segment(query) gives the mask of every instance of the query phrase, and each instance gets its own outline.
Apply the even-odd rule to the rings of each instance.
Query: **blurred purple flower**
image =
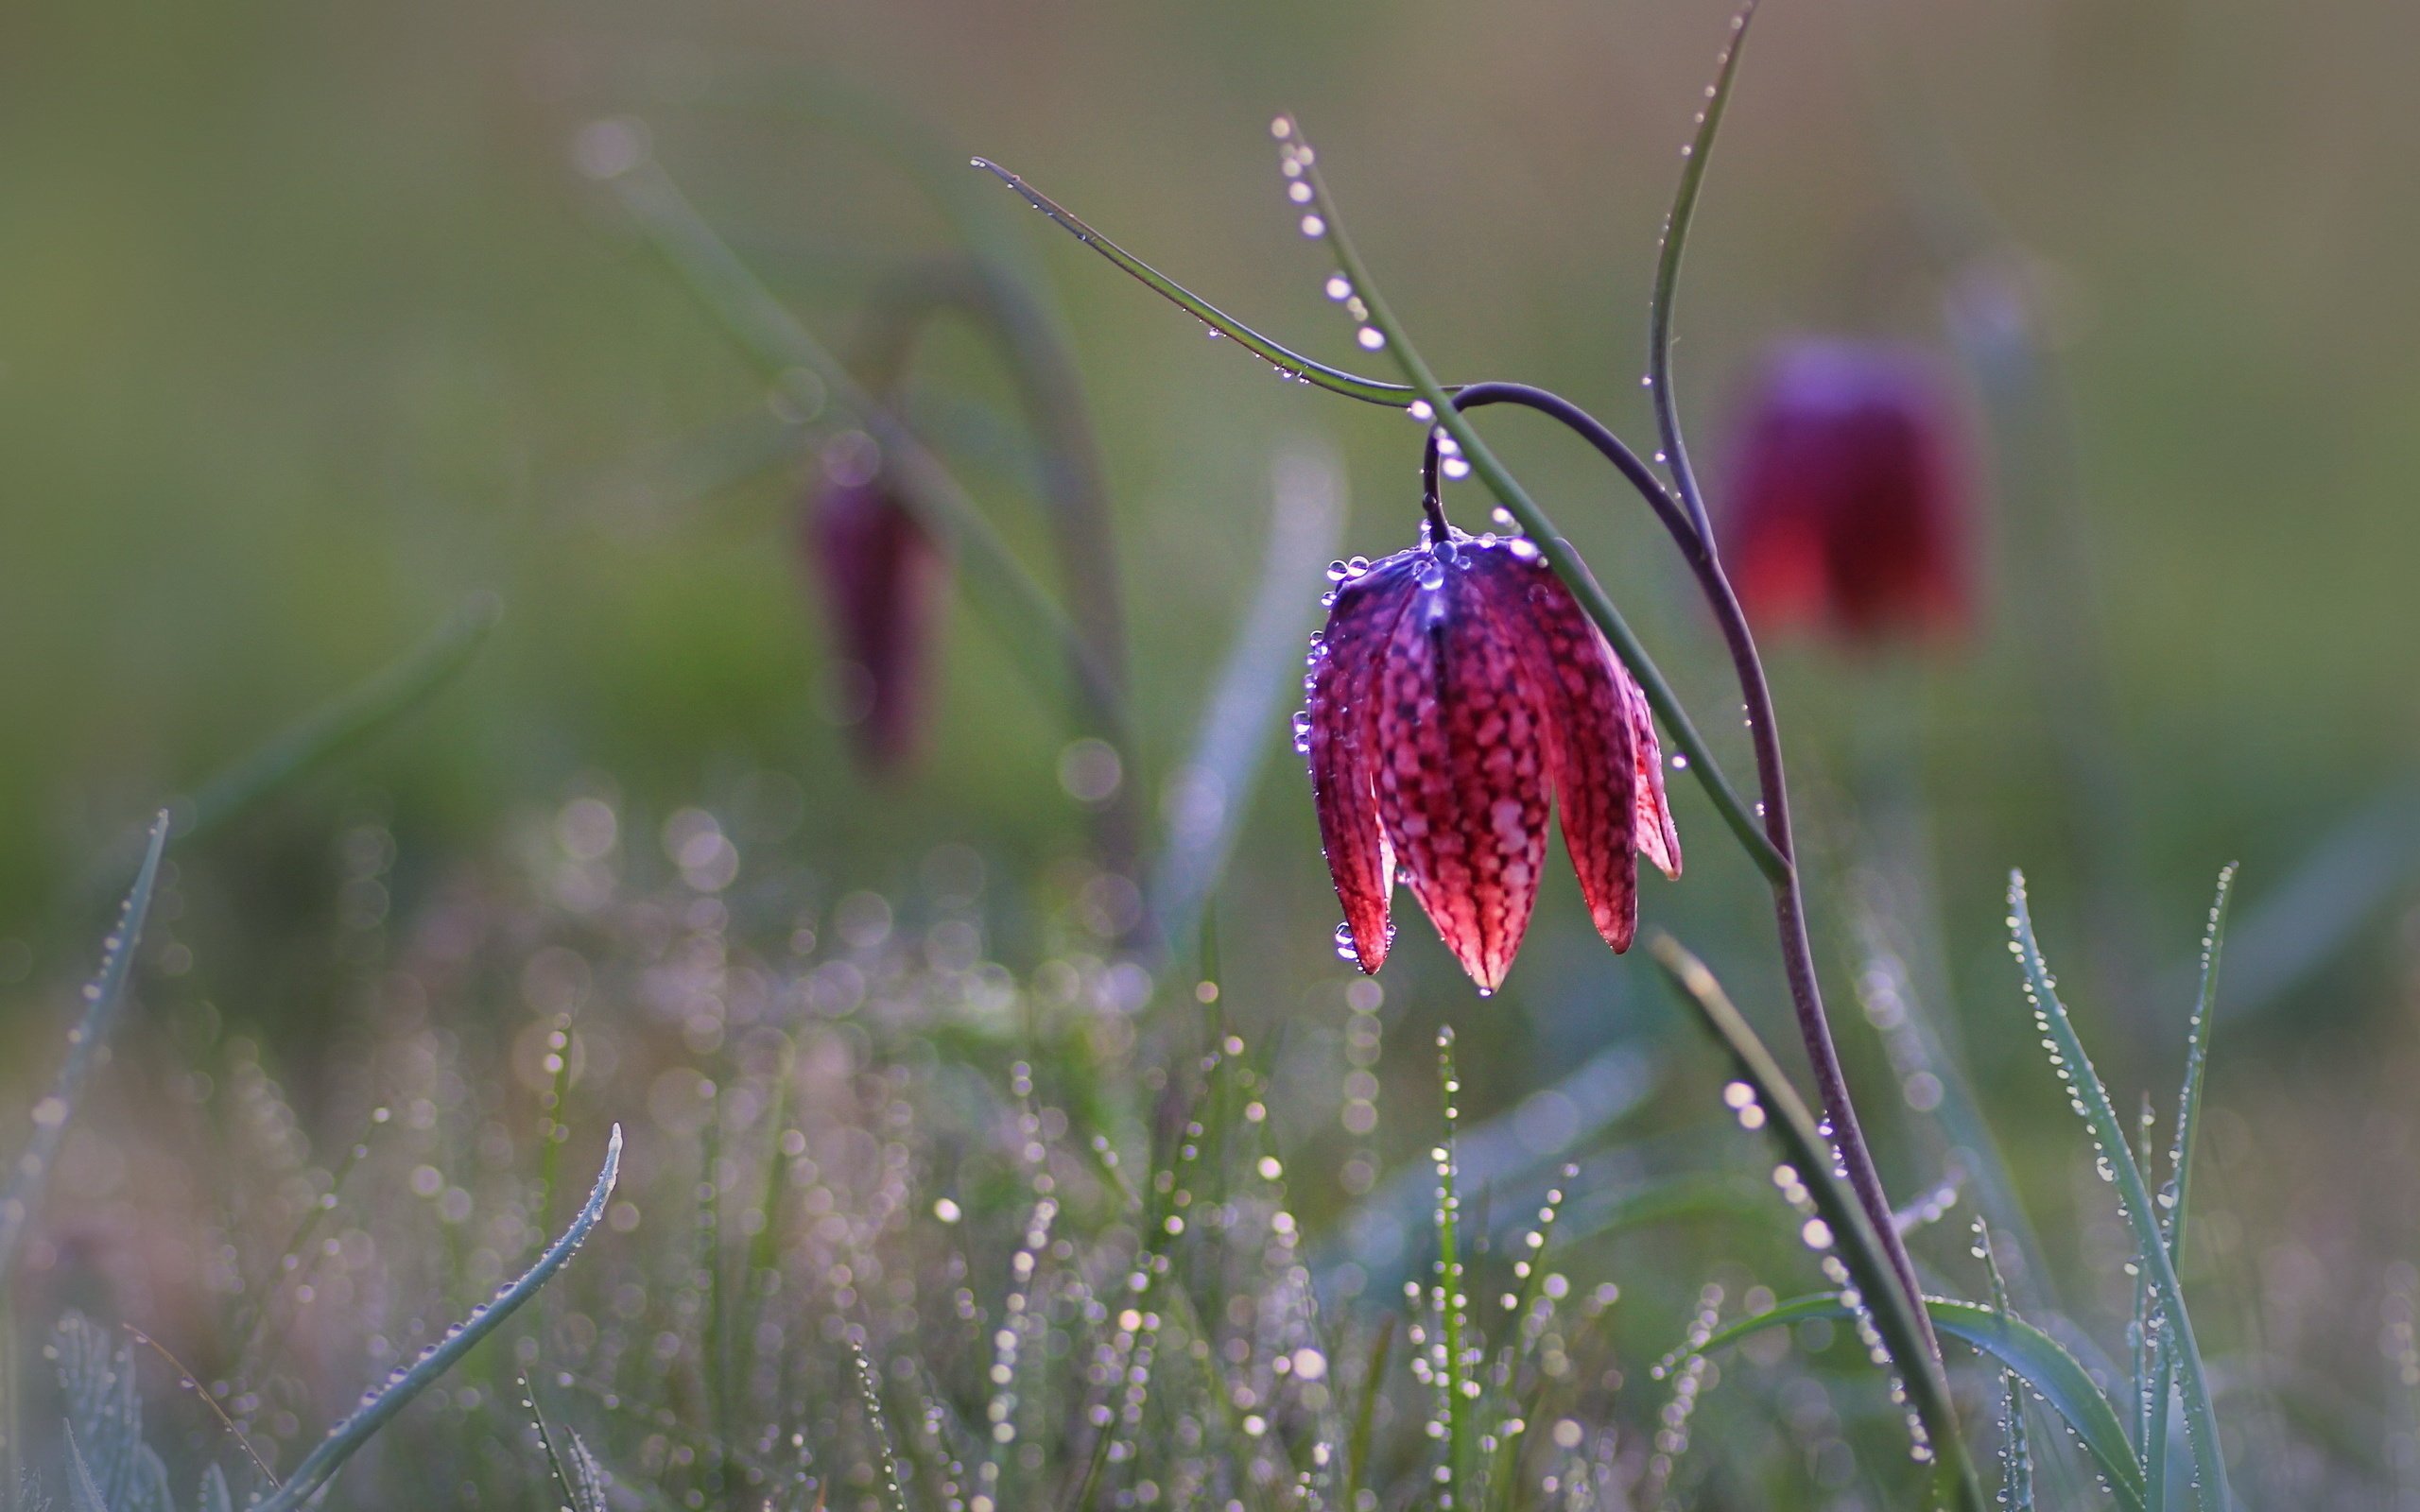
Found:
[[[1809,339],[1782,344],[1769,355],[1751,396],[1730,471],[1720,532],[1725,566],[1750,617],[1769,627],[1812,624],[1845,640],[1931,639],[1957,634],[1972,614],[1973,499],[1969,467],[1946,378],[1933,359],[1916,348],[1876,342]]]
[[[1308,708],[1298,721],[1327,859],[1346,920],[1337,936],[1339,952],[1374,973],[1392,945],[1391,897],[1398,865],[1424,910],[1483,994],[1500,986],[1523,939],[1542,873],[1549,800],[1560,805],[1565,842],[1597,929],[1616,952],[1628,949],[1636,926],[1635,851],[1677,876],[1681,852],[1665,799],[1660,755],[1644,696],[1531,541],[1456,535],[1441,543],[1330,570],[1338,581],[1324,632],[1311,644]]]
[[[928,699],[929,662],[942,600],[946,563],[927,535],[880,475],[828,468],[808,497],[803,519],[802,546],[823,589],[843,685],[841,704],[852,722],[852,744],[863,764],[875,773],[895,770],[912,758],[921,743]]]

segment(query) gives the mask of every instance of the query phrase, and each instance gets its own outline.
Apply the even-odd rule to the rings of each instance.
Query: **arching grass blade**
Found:
[[[177,826],[180,840],[195,840],[233,820],[264,799],[361,744],[424,704],[473,661],[502,615],[502,603],[494,593],[482,592],[470,596],[414,647],[358,684],[316,710],[233,766],[214,776],[193,794],[190,810]]]
[[[69,1035],[69,1052],[49,1092],[33,1106],[31,1133],[24,1150],[13,1161],[8,1186],[0,1195],[0,1297],[7,1297],[10,1273],[47,1182],[49,1171],[81,1091],[121,1007],[135,952],[158,879],[171,819],[164,809],[153,819],[141,863],[115,926],[107,936],[98,973],[81,989],[82,1013]]]
[[[383,1387],[373,1387],[352,1415],[337,1424],[295,1470],[285,1486],[258,1504],[258,1512],[292,1512],[309,1501],[348,1460],[420,1393],[441,1377],[541,1289],[570,1259],[601,1218],[617,1178],[622,1148],[621,1128],[614,1125],[600,1173],[582,1211],[529,1270],[428,1349],[408,1368],[399,1368]]]

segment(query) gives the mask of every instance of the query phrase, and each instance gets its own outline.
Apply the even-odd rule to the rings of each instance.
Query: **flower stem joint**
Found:
[[[1677,877],[1682,856],[1664,792],[1661,757],[1645,696],[1531,541],[1427,529],[1420,545],[1375,562],[1337,563],[1325,629],[1310,643],[1307,709],[1297,718],[1297,747],[1308,763],[1323,848],[1346,920],[1337,933],[1338,953],[1374,973],[1392,944],[1391,898],[1399,874],[1483,995],[1501,985],[1527,930],[1542,872],[1549,802],[1560,806],[1565,843],[1597,930],[1616,952],[1629,948],[1636,924],[1636,855]]]

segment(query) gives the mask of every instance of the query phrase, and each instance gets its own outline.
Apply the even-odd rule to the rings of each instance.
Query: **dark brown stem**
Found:
[[[1734,663],[1756,763],[1763,827],[1771,845],[1789,865],[1772,884],[1779,943],[1799,1034],[1806,1047],[1826,1120],[1853,1188],[1909,1297],[1929,1347],[1939,1354],[1917,1280],[1858,1117],[1824,1007],[1815,967],[1795,854],[1782,752],[1770,688],[1750,627],[1709,538],[1700,533],[1685,507],[1638,455],[1587,411],[1550,391],[1521,384],[1492,382],[1468,386],[1452,397],[1457,410],[1495,404],[1515,404],[1552,417],[1594,446],[1641,494],[1688,562],[1716,620]],[[1424,483],[1433,496],[1439,458],[1436,433],[1432,427],[1424,455]]]

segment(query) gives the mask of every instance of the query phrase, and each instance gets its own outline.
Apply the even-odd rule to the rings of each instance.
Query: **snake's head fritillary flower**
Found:
[[[1559,807],[1564,840],[1597,929],[1617,953],[1629,947],[1636,925],[1636,853],[1677,877],[1682,858],[1664,794],[1661,759],[1644,695],[1530,541],[1454,535],[1375,562],[1337,563],[1326,627],[1311,647],[1307,710],[1297,718],[1298,747],[1307,757],[1323,847],[1346,921],[1337,934],[1338,952],[1374,973],[1392,945],[1391,894],[1399,874],[1483,995],[1501,985],[1527,930],[1544,866],[1549,806]]]
[[[928,536],[880,476],[830,476],[828,469],[808,498],[803,524],[803,546],[822,587],[856,751],[869,770],[893,770],[913,756],[923,732],[930,656],[945,583],[945,562]]]
[[[1957,631],[1969,616],[1971,589],[1971,487],[1959,424],[1945,376],[1927,353],[1899,345],[1842,340],[1796,340],[1773,350],[1747,403],[1721,523],[1724,563],[1751,617],[1771,627],[1813,623],[1851,642],[1931,638]]]

